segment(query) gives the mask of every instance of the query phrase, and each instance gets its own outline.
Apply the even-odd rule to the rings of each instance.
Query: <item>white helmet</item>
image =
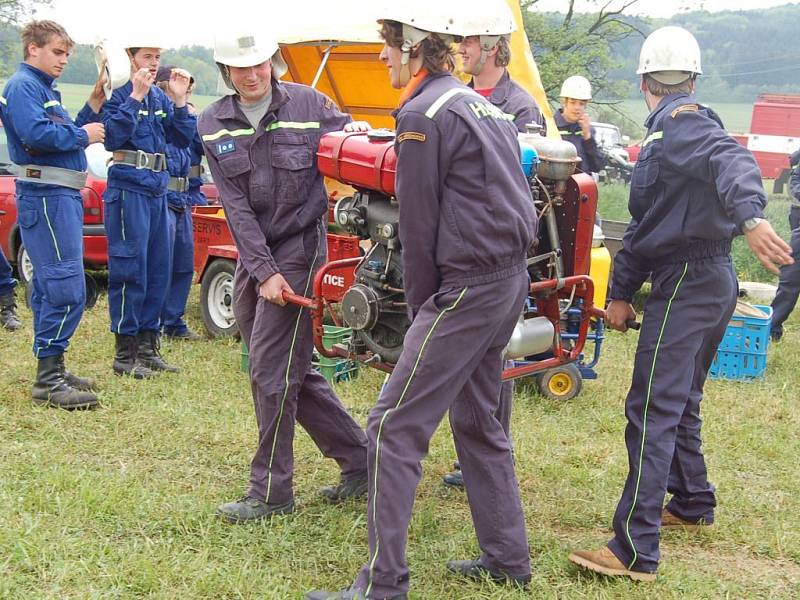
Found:
[[[281,54],[279,46],[275,38],[271,36],[265,36],[252,33],[239,35],[231,34],[215,38],[214,58],[224,82],[229,89],[234,89],[231,81],[228,67],[250,67],[258,65],[269,59],[272,61],[272,75],[275,79],[279,79],[287,72],[288,68]]]
[[[473,71],[472,75],[478,75],[482,69],[488,56],[488,52],[498,43],[501,38],[509,39],[511,34],[517,30],[516,21],[509,5],[505,0],[481,0],[474,8],[464,7],[462,1],[460,10],[467,16],[457,25],[458,29],[457,34],[463,37],[478,36],[481,50],[481,56]]]
[[[96,42],[94,52],[95,56],[95,60],[99,75],[105,74],[106,81],[103,87],[106,99],[110,99],[113,90],[123,86],[129,81],[131,72],[131,65],[129,56],[123,48],[106,39],[101,39]]]
[[[572,99],[589,101],[592,97],[591,90],[591,85],[588,79],[579,75],[574,75],[567,78],[562,85],[559,96],[562,98],[572,98]]]
[[[667,85],[673,85],[678,84],[698,74],[702,74],[700,49],[697,40],[689,31],[680,27],[672,26],[666,26],[653,31],[642,44],[637,75],[648,74],[655,80]]]

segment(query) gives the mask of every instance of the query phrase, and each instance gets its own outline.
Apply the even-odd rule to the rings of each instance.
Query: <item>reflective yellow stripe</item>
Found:
[[[570,131],[559,130],[559,134],[563,136],[575,135],[576,136],[583,136],[582,132],[578,131],[574,132]]]
[[[292,129],[320,129],[320,122],[291,122],[277,121],[266,127],[266,131],[270,131],[287,128]]]
[[[212,141],[217,139],[226,135],[233,137],[243,136],[256,134],[254,128],[247,128],[245,129],[240,129],[231,131],[226,129],[222,129],[212,134],[203,135],[202,137],[203,141]]]
[[[126,292],[126,283],[124,280],[121,292],[121,301],[120,316],[117,325],[117,331],[114,333],[120,333],[121,325],[124,315]],[[120,210],[121,234],[122,240],[125,241],[126,237],[124,219],[124,209],[125,193],[123,189],[121,193]]]
[[[162,110],[157,110],[159,111],[155,111],[154,116],[164,118],[167,116],[165,112]]]
[[[663,137],[663,131],[657,131],[648,136],[641,144],[642,149],[643,148],[653,141],[661,140]]]
[[[146,110],[139,110],[138,113],[139,115],[148,116],[149,114],[150,113]]]
[[[46,109],[52,107],[61,105],[60,104],[60,102],[56,100],[50,100],[52,101],[45,102],[43,106]]]
[[[47,202],[46,197],[43,197],[43,206],[45,218],[47,222],[48,227],[52,237],[58,261],[61,261],[62,259],[56,238],[54,232],[47,210]]]
[[[1,96],[0,97],[0,104],[7,105],[7,100],[5,97]]]
[[[380,421],[376,438],[375,465],[373,481],[373,503],[372,510],[373,522],[375,529],[375,538],[376,542],[375,551],[369,563],[369,582],[364,596],[368,598],[372,589],[373,579],[373,572],[380,548],[380,540],[377,530],[377,518],[378,476],[382,433],[384,424],[390,413],[397,409],[405,398],[429,341],[435,329],[445,314],[455,309],[461,301],[469,288],[464,287],[458,297],[451,305],[440,312],[432,324],[420,347],[415,363],[395,406],[385,411]]]
[[[467,94],[477,96],[483,98],[482,96],[470,89],[452,88],[451,89],[442,94],[429,108],[426,112],[425,116],[432,119],[443,105],[454,96],[460,94]]]

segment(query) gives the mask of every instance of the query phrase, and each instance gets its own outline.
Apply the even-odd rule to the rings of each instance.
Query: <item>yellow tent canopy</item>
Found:
[[[296,2],[296,16],[284,15],[278,30],[285,33],[279,36],[283,56],[289,68],[284,80],[312,85],[335,100],[340,107],[358,120],[366,120],[376,127],[395,127],[390,113],[398,106],[400,91],[392,89],[386,67],[378,59],[382,44],[378,34],[376,2],[339,2],[333,11],[331,3],[318,0]],[[548,131],[557,134],[550,110],[524,29],[518,0],[507,0],[515,14],[518,26],[511,39],[512,59],[509,69],[511,76],[534,97],[548,120]]]

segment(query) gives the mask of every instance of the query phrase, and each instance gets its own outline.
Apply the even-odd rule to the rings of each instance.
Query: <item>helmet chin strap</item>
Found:
[[[480,57],[473,69],[471,75],[478,76],[481,72],[488,58],[490,52],[498,43],[502,36],[498,35],[479,35],[479,44],[481,51]]]

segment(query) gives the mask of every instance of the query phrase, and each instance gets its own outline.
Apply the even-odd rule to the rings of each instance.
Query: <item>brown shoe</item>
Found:
[[[649,582],[655,581],[656,577],[656,573],[649,573],[630,570],[619,560],[607,546],[595,551],[577,551],[570,554],[568,558],[572,562],[582,567],[597,573],[607,576],[626,576],[636,581]]]
[[[696,523],[684,520],[670,512],[667,508],[663,508],[661,518],[661,527],[663,528],[682,529],[688,531],[698,531],[704,528],[712,527],[712,523],[709,523],[702,519]]]

